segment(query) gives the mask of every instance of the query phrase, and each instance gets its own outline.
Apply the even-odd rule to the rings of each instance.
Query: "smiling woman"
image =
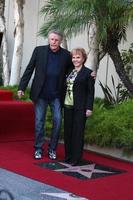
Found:
[[[92,115],[93,104],[94,98],[94,83],[95,83],[94,79],[91,75],[92,71],[86,67],[85,68],[84,64],[87,58],[87,54],[83,48],[76,48],[78,49],[73,49],[71,53],[73,65],[74,65],[74,69],[67,75],[66,82],[66,92],[64,104],[64,133],[65,155],[65,162],[70,163],[74,166],[79,165],[82,159],[83,150],[84,142],[84,132],[86,120],[86,118]]]
[[[73,49],[71,52],[72,57],[72,61],[74,65],[75,69],[80,70],[80,69],[82,66],[83,65],[84,65],[87,59],[87,55],[84,49],[82,48],[76,48],[78,49]]]

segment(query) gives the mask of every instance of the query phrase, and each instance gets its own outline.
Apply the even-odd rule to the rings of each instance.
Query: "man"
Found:
[[[48,155],[50,159],[56,159],[56,150],[58,142],[60,128],[61,126],[61,104],[63,100],[64,83],[66,75],[68,71],[72,66],[71,58],[70,54],[67,50],[60,47],[61,41],[62,43],[63,35],[58,31],[54,30],[49,32],[48,37],[49,45],[43,46],[39,46],[34,49],[32,56],[28,65],[21,79],[18,89],[18,95],[20,99],[22,97],[32,75],[34,71],[33,81],[31,86],[30,97],[34,103],[35,107],[35,142],[34,146],[35,150],[34,157],[36,159],[41,159],[43,156],[43,146],[45,139],[45,135],[44,130],[46,114],[47,109],[48,105],[50,106],[53,118],[53,126],[48,148]]]

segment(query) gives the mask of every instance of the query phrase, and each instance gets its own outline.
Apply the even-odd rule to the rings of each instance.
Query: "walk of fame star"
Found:
[[[90,200],[83,197],[81,197],[71,193],[51,193],[43,192],[40,194],[44,194],[43,195],[51,197],[52,200],[52,197],[57,197],[58,199],[71,200]]]
[[[88,179],[92,179],[99,178],[112,175],[119,174],[124,172],[126,172],[118,169],[115,169],[110,167],[97,164],[90,161],[85,161],[79,166],[72,166],[69,164],[62,162],[57,162],[39,163],[37,164],[41,167],[47,168],[53,170],[57,172],[63,173],[63,174],[71,176],[84,180]]]

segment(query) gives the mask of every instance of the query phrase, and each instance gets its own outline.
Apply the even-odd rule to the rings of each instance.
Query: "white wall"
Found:
[[[41,8],[45,1],[43,0],[27,0],[25,1],[24,10],[24,40],[23,51],[22,70],[22,74],[25,69],[28,63],[31,56],[33,50],[35,46],[40,45],[47,44],[47,39],[45,39],[37,35],[42,23],[43,19],[39,13]],[[103,94],[101,89],[99,85],[99,79],[103,83],[107,83],[111,88],[112,86],[111,80],[110,78],[112,74],[115,79],[116,83],[116,85],[119,80],[112,62],[111,59],[106,56],[105,56],[101,62],[100,61],[100,66],[98,71],[95,88],[96,88],[95,96],[99,97],[103,97]],[[7,21],[6,20],[7,28],[8,52],[9,52],[9,64],[11,65],[13,49],[14,41],[13,31],[14,31],[13,0],[6,0],[6,10],[5,14]],[[88,52],[87,37],[85,33],[76,37],[75,37],[68,41],[68,46],[69,50],[79,46],[85,48]],[[127,49],[132,41],[132,34],[133,30],[129,28],[127,35],[127,42],[120,45],[120,49]],[[107,68],[107,64],[108,62],[108,66]],[[87,61],[86,64],[87,66]]]

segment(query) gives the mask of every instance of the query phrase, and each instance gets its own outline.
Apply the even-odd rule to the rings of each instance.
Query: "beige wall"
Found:
[[[28,63],[33,50],[35,46],[40,45],[47,44],[47,39],[45,39],[37,35],[38,32],[40,27],[43,20],[39,12],[41,8],[44,3],[44,0],[27,0],[25,1],[24,12],[24,40],[23,51],[22,70],[22,74],[25,69]],[[97,76],[96,83],[96,91],[95,95],[98,97],[103,97],[103,94],[101,89],[99,85],[99,80],[103,82],[103,83],[107,83],[110,87],[112,86],[110,77],[113,75],[115,79],[116,83],[120,80],[119,79],[115,71],[115,69],[112,63],[111,59],[106,56],[100,63],[100,65]],[[8,50],[9,54],[9,63],[11,66],[12,55],[13,51],[14,39],[13,35],[14,27],[13,5],[13,0],[6,0],[6,10],[5,14],[6,18],[7,30]],[[83,34],[76,37],[75,37],[68,41],[68,47],[70,51],[73,48],[78,47],[80,46],[84,48],[88,51],[87,39],[86,34]],[[125,49],[129,46],[132,41],[132,34],[133,30],[129,28],[127,35],[127,39],[128,39],[126,43],[122,43],[120,46],[121,49]],[[108,66],[107,68],[107,64],[108,62]],[[86,64],[87,66],[87,61]]]

